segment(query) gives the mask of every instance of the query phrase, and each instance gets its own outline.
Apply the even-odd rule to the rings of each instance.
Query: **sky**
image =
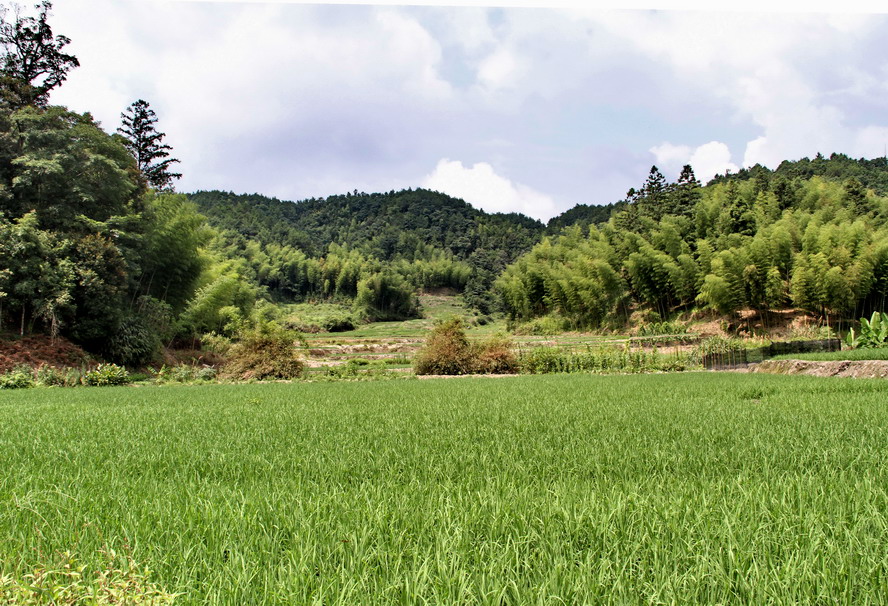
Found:
[[[642,183],[654,164],[672,181],[689,162],[700,180],[758,163],[774,168],[783,160],[836,152],[865,158],[883,157],[888,141],[888,14],[875,3],[845,2],[841,13],[827,13],[815,2],[805,3],[808,13],[794,13],[778,3],[761,1],[723,12],[703,11],[692,2],[657,5],[641,2],[628,11],[605,4],[536,8],[520,2],[484,6],[465,0],[460,6],[158,0],[55,0],[50,25],[72,40],[67,49],[81,61],[50,101],[93,116],[111,133],[120,125],[120,113],[137,98],[149,101],[184,176],[176,185],[179,192],[216,189],[298,200],[356,191],[377,192],[423,187],[451,194],[489,212],[519,212],[544,221],[576,205],[613,203]]]

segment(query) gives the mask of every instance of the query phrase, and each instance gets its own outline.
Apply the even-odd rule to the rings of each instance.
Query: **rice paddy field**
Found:
[[[554,375],[491,379],[15,390],[0,396],[0,575],[20,579],[36,566],[52,566],[65,551],[75,554],[87,572],[103,565],[103,550],[112,549],[151,570],[151,582],[177,595],[176,604],[888,604],[888,381],[715,373],[635,376]]]

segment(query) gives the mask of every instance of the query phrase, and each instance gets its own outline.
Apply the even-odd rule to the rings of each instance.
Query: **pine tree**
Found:
[[[666,213],[665,205],[670,192],[670,188],[665,178],[655,165],[650,168],[649,175],[642,188],[639,203],[641,214],[658,220]]]
[[[148,185],[159,191],[173,191],[173,180],[181,178],[182,174],[170,172],[171,165],[180,161],[170,157],[171,146],[162,143],[165,134],[156,130],[155,125],[158,120],[154,112],[146,101],[140,99],[130,105],[122,115],[122,127],[116,130],[125,137],[125,145],[136,159],[140,170]]]
[[[695,175],[691,165],[685,165],[682,170],[671,196],[672,200],[670,211],[671,214],[687,216],[692,215],[701,195],[701,186]]]

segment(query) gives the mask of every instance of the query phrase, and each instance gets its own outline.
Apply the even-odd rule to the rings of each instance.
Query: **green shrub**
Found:
[[[153,378],[156,383],[178,382],[179,383],[189,383],[197,381],[211,381],[217,379],[217,371],[215,367],[205,365],[200,367],[194,365],[184,364],[169,366],[164,365],[159,369],[153,372]]]
[[[321,322],[321,329],[327,332],[342,332],[352,330],[355,328],[358,323],[351,314],[341,312],[337,313],[331,314],[323,318]]]
[[[128,371],[123,367],[113,364],[100,364],[96,369],[86,372],[83,377],[84,383],[89,386],[112,386],[125,385],[131,382]]]
[[[37,370],[36,375],[36,381],[38,385],[45,386],[66,386],[66,373],[61,369],[48,365],[44,365]]]
[[[200,381],[212,381],[216,380],[218,373],[217,368],[210,366],[202,366],[196,373],[195,378]]]
[[[869,320],[865,318],[860,318],[860,334],[856,336],[853,326],[847,335],[845,342],[848,347],[853,349],[860,348],[878,348],[888,346],[888,314],[878,312],[874,312]]]
[[[518,325],[513,331],[515,335],[550,336],[560,334],[567,329],[567,324],[565,320],[559,316],[552,314],[536,318]]]
[[[79,386],[84,384],[84,371],[76,368],[68,368],[65,373],[64,386],[69,387]]]
[[[514,343],[508,338],[501,335],[492,336],[483,341],[469,342],[466,336],[462,319],[454,316],[436,325],[433,329],[423,348],[418,353],[414,361],[414,371],[420,375],[502,374],[517,372],[519,367],[518,360],[514,352]]]
[[[0,376],[0,389],[8,389],[31,388],[36,386],[33,370],[26,366],[18,366]]]
[[[299,333],[284,328],[274,322],[262,323],[256,328],[243,333],[240,341],[231,347],[223,372],[226,377],[240,380],[291,379],[301,376],[305,365],[297,350],[297,343],[304,345],[304,340]]]
[[[544,374],[560,372],[569,372],[568,363],[563,351],[554,347],[534,347],[523,355],[521,359],[521,370],[526,373],[533,374]]]
[[[464,331],[462,319],[454,316],[435,325],[431,332],[422,349],[418,352],[414,361],[414,371],[419,375],[457,375],[470,374],[473,368],[472,351]]]
[[[104,349],[106,358],[123,365],[140,366],[151,362],[158,356],[161,346],[160,334],[143,319],[137,316],[133,316],[124,320],[113,334],[107,340]]]
[[[229,352],[233,344],[232,338],[215,332],[211,332],[205,334],[200,337],[201,347],[204,351],[224,356]]]
[[[687,328],[679,323],[668,321],[659,321],[644,324],[639,327],[637,333],[638,336],[649,336],[672,335],[682,335],[687,333]]]

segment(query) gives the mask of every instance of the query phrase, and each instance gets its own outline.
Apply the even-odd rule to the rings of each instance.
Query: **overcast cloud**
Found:
[[[119,126],[119,113],[137,98],[148,100],[181,163],[180,191],[217,188],[297,200],[358,190],[371,192],[422,186],[450,193],[488,211],[521,212],[544,220],[579,203],[596,204],[616,201],[642,183],[653,163],[674,180],[685,162],[692,164],[700,180],[758,162],[774,168],[781,160],[840,152],[856,157],[882,157],[888,140],[888,17],[883,14],[728,13],[676,11],[341,5],[133,0],[56,0],[51,25],[73,40],[69,48],[82,62],[52,99],[77,111],[91,111],[109,132]]]

